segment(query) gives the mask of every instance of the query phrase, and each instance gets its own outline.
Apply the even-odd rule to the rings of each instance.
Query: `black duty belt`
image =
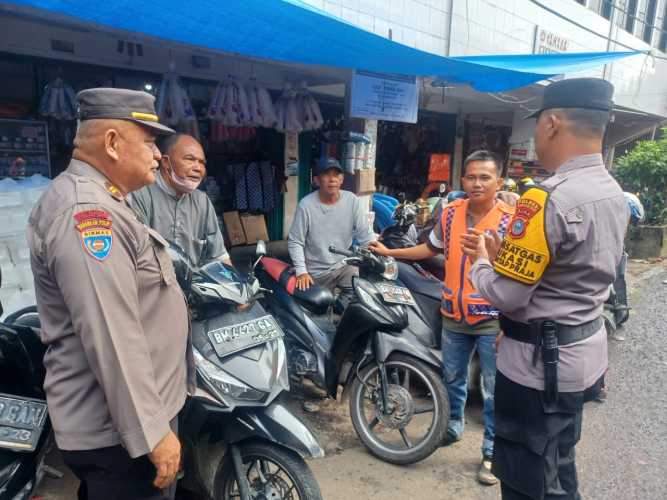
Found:
[[[542,322],[538,321],[527,324],[514,321],[504,316],[500,316],[500,323],[501,328],[507,337],[521,342],[532,344],[536,346],[541,345],[542,339]],[[604,324],[601,316],[589,322],[575,326],[556,323],[556,332],[559,346],[565,345],[580,341],[592,336],[600,330]]]

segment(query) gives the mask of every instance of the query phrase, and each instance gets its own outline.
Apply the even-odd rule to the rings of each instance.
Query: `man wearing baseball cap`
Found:
[[[492,237],[471,231],[463,237],[464,250],[474,263],[470,272],[471,281],[480,294],[501,311],[500,325],[506,336],[499,341],[495,393],[495,417],[496,431],[492,471],[500,479],[503,500],[580,499],[575,464],[575,446],[580,439],[583,403],[598,394],[607,365],[607,338],[601,314],[623,252],[623,244],[629,213],[622,191],[605,167],[602,156],[603,137],[613,109],[613,85],[596,77],[560,80],[546,88],[542,107],[531,116],[537,118],[535,144],[541,167],[554,174],[540,185],[528,189],[517,202],[515,213],[500,249]]]
[[[330,246],[346,250],[356,241],[359,245],[365,245],[375,239],[368,222],[367,214],[357,196],[349,191],[341,190],[344,179],[344,172],[340,164],[335,158],[328,157],[320,160],[315,171],[315,181],[319,189],[302,199],[299,204],[288,236],[288,249],[296,271],[298,289],[305,290],[314,284],[331,289],[339,288],[344,295],[349,295],[352,287],[352,278],[359,273],[356,267],[344,265],[342,256],[333,254],[329,250]]]
[[[49,347],[43,361],[47,370],[44,387],[57,445],[65,462],[80,480],[79,499],[173,499],[182,450],[177,435],[177,416],[185,401],[187,390],[194,390],[194,371],[186,306],[162,237],[139,221],[126,203],[127,194],[155,181],[160,152],[155,145],[156,136],[174,132],[157,121],[153,95],[124,89],[98,88],[81,91],[77,96],[79,125],[69,168],[54,180],[33,210],[29,220],[28,235],[43,342]]]

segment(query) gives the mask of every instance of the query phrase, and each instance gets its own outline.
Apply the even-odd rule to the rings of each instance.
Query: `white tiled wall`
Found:
[[[306,0],[303,1],[378,35],[388,37],[391,29],[393,41],[440,55],[447,55],[456,56],[488,54],[532,54],[536,26],[542,26],[569,39],[571,52],[606,51],[608,42],[546,11],[529,0]],[[621,105],[667,116],[667,61],[636,56],[613,64],[612,81],[616,88],[616,101]],[[576,22],[604,35],[609,34],[609,21],[572,0],[540,0],[544,4]],[[649,48],[643,41],[619,29],[615,36],[620,41],[636,49],[645,50]],[[661,20],[666,0],[662,0],[658,7],[658,16]],[[603,68],[586,73],[591,76],[602,76]],[[453,5],[451,41],[450,36],[450,5]],[[627,50],[618,45],[611,50]],[[667,54],[656,52],[664,58]]]
[[[393,40],[415,48],[442,55],[446,55],[447,40],[447,32],[449,25],[449,16],[448,12],[450,0],[303,0],[308,4],[326,11],[366,30],[387,38],[391,30]]]

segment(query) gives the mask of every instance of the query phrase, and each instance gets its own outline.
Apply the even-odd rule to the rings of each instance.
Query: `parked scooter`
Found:
[[[321,500],[320,488],[303,457],[321,457],[325,454],[311,431],[276,398],[290,388],[282,330],[273,317],[266,312],[256,299],[261,290],[252,272],[244,279],[232,267],[216,261],[195,270],[189,263],[185,254],[173,245],[170,251],[178,280],[189,300],[192,314],[192,338],[197,374],[197,392],[189,398],[180,418],[179,433],[185,449],[185,477],[178,486],[215,499],[284,499]],[[265,254],[265,244],[259,243],[257,249],[259,258]]]
[[[442,281],[444,277],[444,255],[441,254],[420,262],[397,262],[398,272],[398,281],[411,291],[416,301],[415,312],[420,319],[422,323],[410,323],[412,327],[429,328],[436,340],[435,344],[440,347],[441,341],[442,321],[440,311],[442,296]],[[430,235],[435,223],[428,224],[421,232],[417,238],[413,236],[416,231],[414,227],[417,208],[416,204],[404,201],[396,207],[393,217],[396,224],[385,229],[379,239],[387,248],[408,248],[424,242]],[[468,392],[481,394],[481,371],[478,354],[474,352],[468,370]],[[441,216],[443,208],[447,205],[447,199],[443,198],[433,209],[433,220],[437,220]],[[455,191],[453,196],[458,196]]]
[[[339,250],[332,247],[331,252],[345,256],[343,264],[358,266],[361,276],[353,279],[353,297],[337,323],[331,312],[336,301],[329,290],[314,285],[308,291],[297,290],[294,269],[278,259],[261,257],[258,273],[261,284],[273,292],[264,296],[263,302],[285,331],[289,370],[292,376],[308,378],[336,399],[339,384],[349,395],[349,406],[353,425],[360,439],[376,457],[395,464],[407,464],[419,461],[431,455],[441,443],[447,428],[449,413],[449,403],[440,373],[440,356],[430,333],[407,329],[414,316],[410,305],[415,302],[409,290],[396,284],[397,268],[394,259],[379,257],[366,249],[356,248],[351,251]]]
[[[35,306],[10,314],[0,326],[0,500],[25,500],[31,497],[38,485],[44,473],[44,459],[52,441],[51,434],[51,424],[48,416],[45,395],[42,388],[45,372],[42,362],[45,349],[40,340],[38,331],[30,326],[37,325]],[[2,316],[2,304],[0,304],[0,316]]]
[[[255,299],[259,289],[259,282],[252,276],[245,281],[232,268],[216,262],[194,270],[181,250],[170,249],[179,282],[189,297],[193,317],[192,336],[197,375],[197,390],[188,400],[179,420],[179,435],[184,449],[184,472],[178,488],[193,491],[207,499],[224,500],[236,498],[247,500],[262,498],[293,500],[321,500],[320,488],[303,457],[323,457],[324,452],[309,429],[276,399],[289,385],[283,331]],[[42,387],[45,373],[42,362],[45,349],[37,334],[39,320],[34,306],[12,314],[0,327],[0,500],[29,499],[40,480],[51,431]]]

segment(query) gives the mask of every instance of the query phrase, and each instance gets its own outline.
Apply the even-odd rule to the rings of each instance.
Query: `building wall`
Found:
[[[462,56],[486,54],[528,54],[533,52],[536,29],[539,26],[568,39],[568,52],[629,50],[606,40],[610,30],[610,22],[598,13],[600,0],[587,0],[588,7],[574,0],[538,0],[541,4],[603,36],[597,36],[547,11],[530,0],[303,0],[310,4],[366,30],[388,38],[403,44],[440,55]],[[635,56],[614,63],[609,67],[587,72],[585,76],[607,76],[616,87],[616,102],[621,105],[648,112],[667,116],[667,60],[655,59],[649,56]],[[634,35],[616,24],[612,30],[612,38],[637,50],[652,49],[641,38],[647,0],[640,0]],[[662,28],[667,0],[658,0],[655,26]],[[657,49],[661,33],[654,29],[652,44],[656,55],[667,59],[667,54]],[[624,15],[617,11],[615,17],[618,24],[624,25]],[[627,2],[615,0],[616,4],[624,8]]]

